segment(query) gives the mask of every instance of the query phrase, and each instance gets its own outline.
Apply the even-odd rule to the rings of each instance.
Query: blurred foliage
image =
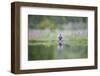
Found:
[[[68,38],[68,42],[66,43],[69,43],[73,45],[77,45],[86,46],[87,45],[87,41],[88,41],[87,37],[81,36],[69,36]]]
[[[87,20],[88,22],[87,17],[79,17],[63,16],[50,16],[34,15],[28,15],[28,23],[29,31],[32,33],[29,35],[28,42],[28,60],[40,60],[57,59],[70,59],[83,58],[87,58],[88,56],[88,44],[87,29],[88,25]],[[56,48],[58,47],[58,38],[59,30],[62,35],[63,39],[62,38],[63,48],[61,49]]]
[[[64,26],[64,24],[68,24],[69,22],[72,22],[72,23],[79,23],[79,22],[85,23],[85,25],[83,25],[84,28],[87,27],[87,17],[71,17],[71,16],[43,16],[43,15],[28,15],[28,24],[29,24],[29,28],[32,29],[34,28],[34,29],[45,29],[45,28],[48,28],[52,30],[57,28],[57,29],[63,29],[64,27],[63,26]],[[73,27],[77,27],[77,25]],[[80,26],[82,26],[81,24]],[[79,27],[79,26],[78,27]]]

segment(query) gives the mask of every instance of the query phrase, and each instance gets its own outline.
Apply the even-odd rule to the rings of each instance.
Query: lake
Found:
[[[69,44],[71,43],[66,44],[67,41],[63,41],[62,46],[59,46],[57,41],[45,42],[47,41],[41,42],[43,41],[39,41],[37,42],[35,41],[29,44],[28,45],[28,60],[46,60],[61,59],[74,59],[87,58],[88,56],[88,46],[87,45],[83,45],[75,44],[77,45]]]

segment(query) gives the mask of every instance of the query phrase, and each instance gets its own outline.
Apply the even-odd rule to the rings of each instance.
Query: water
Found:
[[[46,44],[40,43],[38,43],[38,44],[34,42],[34,43],[28,45],[28,60],[46,60],[61,59],[72,59],[87,58],[88,56],[88,54],[87,47],[88,49],[87,45],[76,45],[63,43],[60,47],[60,45],[58,45],[57,41],[53,41],[50,43],[53,43],[48,45],[48,42],[43,42]]]

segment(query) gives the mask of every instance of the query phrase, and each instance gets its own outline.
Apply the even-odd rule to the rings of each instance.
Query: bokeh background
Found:
[[[28,60],[41,60],[58,59],[72,59],[87,58],[88,56],[88,44],[87,46],[88,38],[88,18],[86,17],[81,17],[65,16],[54,16],[38,15],[28,15]],[[61,33],[62,38],[61,42],[62,44],[63,45],[59,46],[59,38],[58,38]]]

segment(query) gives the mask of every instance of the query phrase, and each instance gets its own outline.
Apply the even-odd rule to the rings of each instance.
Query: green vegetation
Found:
[[[87,23],[86,25],[87,21],[87,18],[85,17],[78,17],[64,16],[48,16],[36,15],[32,16],[34,15],[30,15],[28,16],[29,20],[28,18],[29,25],[29,29],[33,29],[31,28],[38,29],[43,29],[48,28],[52,30],[53,30],[57,29],[55,28],[63,30],[64,29],[63,25],[64,27],[64,24],[68,24],[69,22],[78,23],[76,22],[81,22],[86,23],[82,26],[80,25],[81,26],[80,29],[85,29],[87,28]],[[78,27],[76,26],[71,27],[74,28],[76,27],[79,28],[79,26]],[[83,28],[83,27],[84,27],[85,28]]]
[[[70,36],[68,39],[69,43],[75,45],[79,45],[83,46],[87,45],[87,38],[85,37],[80,36],[82,37],[78,36],[80,37],[72,36]]]
[[[87,23],[88,25],[87,21],[87,17],[79,17],[63,16],[51,16],[35,15],[29,15],[28,18],[28,26],[29,30],[28,35],[28,60],[46,60],[50,59],[48,60],[55,59],[72,59],[87,58],[88,56],[88,34],[87,29],[88,31],[87,25],[88,27]],[[61,34],[62,36],[62,48],[57,48],[59,47],[58,42],[58,35]]]

